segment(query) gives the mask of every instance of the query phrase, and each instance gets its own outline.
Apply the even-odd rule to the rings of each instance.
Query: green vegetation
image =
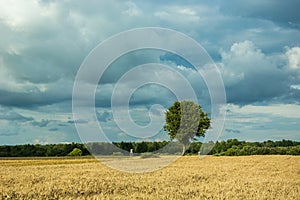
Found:
[[[202,137],[210,126],[210,120],[208,116],[208,113],[204,113],[200,105],[196,104],[192,101],[176,101],[166,112],[166,124],[163,129],[168,132],[171,140],[175,139],[183,145],[183,149],[182,154],[184,154],[188,145],[190,144],[195,137]]]
[[[88,155],[90,154],[88,150],[86,148],[84,144],[76,143],[72,143],[68,144],[49,144],[45,145],[35,144],[36,145],[30,144],[11,146],[0,146],[0,157],[19,157],[38,156],[66,156],[72,151],[76,148],[80,149],[82,151],[82,155]]]
[[[159,153],[164,154],[177,154],[181,148],[181,143],[163,141],[161,142],[123,142],[105,143],[103,142],[83,144],[76,143],[66,144],[33,145],[31,144],[11,146],[0,146],[0,157],[7,157],[50,156],[65,156],[70,155],[79,156],[80,154],[83,156],[90,155],[88,149],[96,155],[111,155],[120,156],[122,155],[129,156],[130,149],[133,149],[136,156],[147,152],[154,152],[160,149]],[[233,156],[256,155],[300,155],[300,142],[288,140],[275,141],[253,142],[240,141],[236,139],[230,139],[226,141],[219,141],[215,143],[213,148],[209,154],[211,155],[224,156]],[[198,154],[202,144],[201,142],[192,142],[184,153],[188,155]]]
[[[232,139],[230,140],[219,142],[217,142],[211,152],[211,154],[216,155],[234,156],[257,155],[300,155],[300,142],[297,142],[289,140],[275,141],[275,142],[270,140],[263,142],[251,142],[239,141],[236,139]]]
[[[82,150],[78,148],[74,148],[68,155],[69,156],[81,156],[82,154]]]

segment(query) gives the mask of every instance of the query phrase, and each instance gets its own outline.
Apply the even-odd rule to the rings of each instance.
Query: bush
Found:
[[[78,148],[74,148],[68,155],[69,156],[81,156],[82,154],[82,150]]]

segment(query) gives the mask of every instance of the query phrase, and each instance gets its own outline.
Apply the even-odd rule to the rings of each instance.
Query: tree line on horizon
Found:
[[[41,156],[45,157],[50,156],[73,156],[80,155],[84,156],[91,155],[90,150],[93,155],[129,155],[130,149],[137,155],[148,152],[155,152],[159,150],[159,154],[180,154],[181,144],[168,141],[154,142],[127,142],[121,141],[123,142],[104,143],[106,142],[96,142],[84,144],[79,143],[61,144],[49,144],[43,145],[39,144],[9,145],[0,146],[0,157],[37,157]],[[214,146],[208,155],[225,156],[235,156],[258,155],[300,155],[300,142],[296,141],[288,140],[274,141],[270,140],[262,142],[252,142],[240,141],[236,139],[229,139],[226,141],[218,141],[215,143],[211,142]],[[185,151],[185,155],[197,155],[202,145],[201,142],[192,142]],[[80,150],[79,154],[73,154],[77,151]],[[164,149],[161,152],[160,149]]]

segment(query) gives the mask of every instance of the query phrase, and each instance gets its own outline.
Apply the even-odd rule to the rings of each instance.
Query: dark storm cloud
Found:
[[[300,12],[299,14],[300,1],[296,0],[288,0],[284,1],[278,0],[259,0],[255,1],[249,0],[244,1],[234,0],[228,1],[221,1],[222,5],[221,7],[221,11],[228,15],[233,15],[242,17],[246,17],[269,20],[279,24],[293,28],[300,28]]]
[[[269,101],[274,98],[279,97],[283,95],[288,92],[289,87],[286,83],[284,77],[278,72],[274,74],[267,74],[259,73],[250,75],[245,75],[244,79],[240,81],[236,84],[231,86],[226,86],[227,96],[227,100],[229,103],[242,104],[242,105],[249,104],[256,102],[260,102]]]
[[[213,1],[208,3],[189,1],[183,4],[179,1],[163,3],[159,5],[150,3],[147,10],[141,3],[136,2],[138,6],[130,7],[126,3],[122,4],[109,3],[105,4],[98,2],[82,5],[77,2],[63,2],[47,1],[32,5],[37,12],[23,12],[12,14],[4,10],[1,23],[2,30],[0,34],[1,45],[0,49],[2,66],[8,69],[7,73],[13,77],[15,82],[22,85],[26,83],[36,84],[55,85],[42,92],[35,88],[30,92],[22,90],[10,90],[6,88],[0,88],[0,104],[10,106],[27,107],[49,105],[65,101],[71,100],[72,88],[72,82],[81,63],[90,50],[112,33],[135,26],[141,22],[147,21],[149,25],[164,26],[184,32],[200,42],[217,61],[223,59],[218,50],[230,48],[235,42],[249,39],[264,50],[282,52],[283,47],[292,44],[298,44],[300,40],[299,32],[288,29],[280,29],[274,24],[260,20],[260,18],[277,21],[290,21],[296,24],[300,16],[295,11],[299,1],[261,1],[254,3],[250,1],[241,2],[237,1],[223,2]],[[264,72],[258,72],[253,83],[254,76],[245,73],[244,80],[237,85],[226,85],[230,102],[246,102],[260,101],[275,97],[288,87],[283,84],[275,84],[286,81],[281,75],[270,71],[268,75]],[[189,64],[165,52],[149,50],[142,51],[132,52],[117,59],[101,77],[100,84],[113,84],[125,73],[130,69],[138,65],[151,62],[160,62],[169,61],[189,68]],[[96,106],[109,106],[111,92],[106,91],[99,96],[96,102]],[[123,24],[119,28],[111,26],[108,22],[118,18],[117,24]],[[39,10],[48,9],[49,16],[40,16]],[[128,17],[124,20],[121,16],[139,16],[139,20]],[[140,104],[145,102],[135,98],[132,103]],[[162,103],[165,99],[161,97],[156,103]],[[262,90],[263,81],[267,81],[266,87]],[[269,86],[274,84],[278,86],[276,90]],[[153,22],[146,20],[151,16]],[[102,24],[105,30],[99,26],[95,24]],[[150,97],[149,102],[156,100]],[[109,6],[114,5],[114,10]],[[111,12],[106,12],[108,7]],[[17,21],[20,17],[24,20]],[[247,94],[253,94],[248,98]]]
[[[1,98],[0,99],[0,103],[1,105],[18,107],[30,107],[37,106],[48,105],[69,100],[71,99],[71,95],[62,94],[61,92],[54,93],[47,93],[36,91],[38,92],[26,92],[28,93],[22,92],[13,92],[2,90],[0,90],[0,94]],[[59,96],[59,93],[61,95],[63,96]]]
[[[116,83],[121,77],[123,75],[128,71],[133,68],[143,64],[150,63],[159,63],[160,59],[159,57],[165,53],[161,50],[143,49],[142,50],[138,50],[130,52],[124,55],[120,55],[115,59],[111,65],[107,66],[98,66],[101,67],[107,67],[105,72],[103,74],[98,84]]]

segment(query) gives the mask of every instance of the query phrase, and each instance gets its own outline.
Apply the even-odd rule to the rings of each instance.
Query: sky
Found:
[[[226,95],[226,115],[224,127],[218,140],[233,138],[249,141],[279,140],[287,139],[300,141],[300,14],[298,10],[300,1],[296,0],[281,1],[277,0],[249,0],[241,1],[235,0],[223,1],[219,0],[205,1],[120,1],[85,1],[75,0],[69,1],[41,0],[11,1],[0,1],[0,145],[36,143],[44,144],[55,143],[81,142],[81,136],[75,128],[75,123],[89,125],[89,119],[74,120],[72,110],[72,94],[75,77],[84,60],[97,45],[113,35],[133,28],[154,27],[168,28],[182,33],[192,38],[204,48],[217,66],[224,83]],[[141,64],[152,63],[167,65],[172,68],[172,72],[165,69],[157,70],[156,76],[179,88],[180,87],[173,75],[177,72],[190,82],[204,111],[211,112],[211,102],[208,89],[203,78],[189,63],[175,54],[159,50],[144,49],[121,56],[112,63],[100,79],[95,96],[95,111],[99,123],[109,140],[116,141],[135,139],[127,131],[118,127],[117,120],[112,113],[111,98],[116,84],[126,72]],[[146,126],[152,121],[162,128],[165,110],[176,100],[176,96],[167,88],[157,84],[148,84],[136,89],[130,99],[130,116],[137,125]],[[156,135],[151,135],[149,131],[138,140],[150,139],[159,140],[168,139],[167,134],[160,129]],[[135,71],[137,78],[142,79],[153,75],[145,69]],[[126,106],[120,105],[117,109],[126,111]],[[124,91],[118,98],[128,95]],[[122,86],[126,87],[129,82],[124,81]]]

